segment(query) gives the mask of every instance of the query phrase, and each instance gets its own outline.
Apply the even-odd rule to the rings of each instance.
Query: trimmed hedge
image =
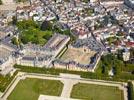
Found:
[[[18,72],[19,71],[16,71],[13,76],[8,75],[4,76],[0,75],[0,91],[2,92],[6,91],[5,90],[11,82]]]
[[[19,70],[23,72],[34,73],[49,74],[55,75],[59,75],[61,73],[67,73],[80,75],[82,78],[97,79],[103,80],[116,81],[126,81],[132,79],[134,79],[134,75],[131,75],[131,78],[130,75],[124,74],[123,73],[120,77],[120,75],[112,77],[107,76],[109,75],[104,75],[96,73],[89,72],[77,71],[72,71],[64,69],[60,69],[50,68],[46,68],[32,67],[28,66],[14,65],[14,67],[19,69]]]
[[[67,73],[79,75],[83,78],[92,79],[106,80],[111,81],[127,82],[129,80],[134,80],[134,75],[129,74],[125,73],[123,73],[119,75],[113,77],[109,77],[109,76],[96,73],[89,72],[77,71],[73,71],[62,69],[46,68],[33,67],[27,66],[15,65],[13,66],[19,70],[15,72],[13,76],[10,76],[8,75],[4,77],[5,76],[0,76],[0,91],[2,92],[6,91],[5,90],[11,82],[13,78],[14,78],[18,71],[32,73],[48,74],[55,75],[59,75],[61,73]]]
[[[0,5],[2,5],[2,0],[0,0]]]
[[[134,88],[132,82],[128,82],[128,100],[134,100]]]

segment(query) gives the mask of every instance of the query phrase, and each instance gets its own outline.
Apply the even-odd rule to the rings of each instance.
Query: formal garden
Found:
[[[8,98],[8,100],[38,100],[40,94],[41,96],[41,94],[55,96],[60,96],[62,91],[63,85],[64,84],[59,81],[54,80],[50,80],[38,79],[32,78],[27,78],[24,80],[20,80],[19,82]]]
[[[117,87],[107,86],[101,85],[89,84],[83,83],[79,83],[75,85],[74,85],[71,95],[72,98],[86,100],[123,100],[124,96],[123,98],[123,91],[122,91]]]
[[[99,63],[95,72],[96,73],[89,72],[73,71],[65,70],[63,69],[45,68],[32,67],[28,66],[14,65],[15,68],[19,69],[18,71],[26,72],[31,73],[37,73],[46,74],[59,75],[59,73],[67,73],[80,75],[83,78],[96,79],[105,80],[116,81],[120,81],[127,82],[129,80],[134,80],[133,70],[134,70],[133,64],[124,64],[121,60],[117,59],[117,55],[116,57],[114,56],[108,55],[104,57],[102,55],[102,58]],[[0,91],[3,92],[12,80],[16,74],[17,72],[11,77],[9,75],[5,76],[0,76],[1,80],[0,78]],[[108,71],[113,68],[114,66],[114,76],[110,76],[108,75]],[[111,60],[112,59],[114,60]]]

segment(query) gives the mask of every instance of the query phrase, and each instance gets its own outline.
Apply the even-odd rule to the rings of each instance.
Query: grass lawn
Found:
[[[88,100],[123,100],[123,94],[122,94],[123,92],[116,87],[112,87],[99,85],[89,84],[79,83],[75,85],[74,85],[71,95],[72,98],[74,98]]]
[[[52,80],[35,79],[33,79],[35,78],[28,78],[24,80],[22,80],[20,81],[13,91],[8,98],[8,100],[38,100],[38,98],[40,94],[49,95],[56,96],[60,96],[62,91],[63,85],[60,81]]]

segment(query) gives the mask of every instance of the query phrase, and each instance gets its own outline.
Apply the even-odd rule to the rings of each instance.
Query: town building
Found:
[[[12,68],[15,63],[15,56],[14,55],[16,50],[14,49],[16,48],[14,48],[9,45],[2,43],[0,43],[0,73],[5,75],[5,74],[9,73],[12,69]]]
[[[124,3],[129,7],[133,9],[134,9],[134,0],[124,0]]]
[[[70,70],[81,71],[89,71],[94,72],[95,69],[99,61],[104,49],[103,48],[100,44],[91,37],[90,38],[77,40],[74,44],[69,45],[66,52],[58,59],[56,59],[53,63],[54,68],[58,68]]]
[[[21,57],[17,60],[17,64],[28,66],[39,67],[51,67],[51,63],[56,57],[60,52],[66,45],[69,41],[70,39],[71,38],[65,35],[55,34],[54,34],[50,40],[43,46],[41,46],[33,44],[29,44],[25,45],[23,52],[22,50],[23,56],[19,56]]]

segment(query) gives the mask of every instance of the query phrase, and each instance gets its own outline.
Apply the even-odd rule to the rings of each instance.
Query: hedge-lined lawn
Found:
[[[72,98],[74,98],[88,100],[123,100],[123,92],[116,87],[104,86],[100,85],[88,84],[83,83],[79,83],[75,85],[74,85],[71,95]]]
[[[38,100],[38,98],[40,94],[49,95],[56,96],[60,96],[62,91],[63,85],[60,81],[52,80],[34,79],[36,78],[28,78],[24,80],[22,80],[20,81],[13,91],[8,98],[8,100]]]

